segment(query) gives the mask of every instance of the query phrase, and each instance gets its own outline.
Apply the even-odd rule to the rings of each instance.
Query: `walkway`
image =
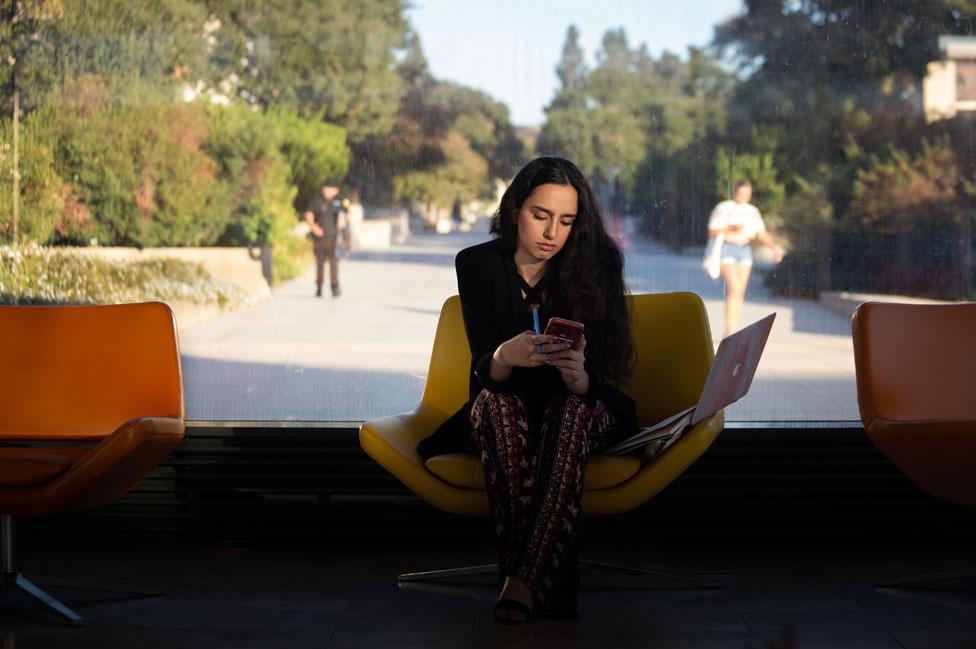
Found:
[[[421,394],[440,305],[457,290],[452,260],[459,249],[487,239],[487,232],[413,235],[410,244],[380,252],[359,252],[342,265],[344,295],[338,299],[313,297],[313,272],[278,288],[270,299],[195,327],[181,335],[189,419],[226,420],[358,421],[413,409]],[[849,324],[847,319],[811,301],[771,299],[758,279],[751,284],[743,321],[751,322],[774,310],[779,314],[750,394],[727,411],[730,420],[845,420],[858,419]],[[713,333],[722,331],[722,283],[710,280],[700,268],[698,259],[674,253],[648,242],[627,250],[627,279],[633,293],[691,289],[706,301]]]

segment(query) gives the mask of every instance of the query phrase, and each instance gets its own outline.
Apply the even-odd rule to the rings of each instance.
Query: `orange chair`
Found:
[[[858,401],[862,422],[872,442],[898,469],[920,488],[936,498],[959,504],[976,505],[976,338],[976,304],[918,305],[887,303],[864,303],[855,310],[852,322]],[[894,579],[882,585],[890,586],[975,576],[976,569]]]
[[[38,307],[0,306],[0,507],[1,589],[20,591],[34,597],[77,626],[83,619],[14,570],[13,516],[45,516],[97,507],[118,500],[143,480],[183,440],[185,425],[181,368],[174,318],[170,308],[162,302],[104,306]]]

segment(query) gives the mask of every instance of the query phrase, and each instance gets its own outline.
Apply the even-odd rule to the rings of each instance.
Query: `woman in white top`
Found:
[[[721,233],[724,237],[721,253],[721,273],[726,283],[725,318],[725,337],[737,329],[740,319],[753,262],[751,244],[754,239],[773,250],[775,263],[779,263],[783,256],[782,249],[776,245],[765,227],[759,210],[749,202],[752,196],[752,184],[747,180],[741,180],[736,184],[732,199],[721,202],[713,210],[708,225],[708,235],[714,237]]]

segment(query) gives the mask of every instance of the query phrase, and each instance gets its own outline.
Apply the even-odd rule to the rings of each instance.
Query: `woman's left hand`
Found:
[[[550,353],[546,364],[557,368],[566,387],[572,394],[583,395],[589,390],[589,377],[585,367],[585,351],[586,343],[585,336],[582,336],[575,347],[558,352]]]

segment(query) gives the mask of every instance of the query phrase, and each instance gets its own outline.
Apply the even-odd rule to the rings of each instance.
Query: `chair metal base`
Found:
[[[73,626],[82,626],[84,622],[83,618],[17,571],[14,564],[14,535],[13,518],[10,514],[0,515],[0,593],[8,591],[26,594],[60,616]],[[156,596],[164,594],[160,589],[141,589],[123,588],[118,585],[101,582],[83,582],[74,580],[52,579],[45,579],[37,581],[49,587],[77,589],[112,593],[129,596]]]
[[[976,577],[976,568],[969,568],[957,570],[908,576],[885,581],[877,584],[877,587],[884,588],[912,587],[933,582],[961,579]]]
[[[0,575],[0,592],[10,591],[23,593],[37,601],[63,618],[73,626],[82,626],[84,622],[83,618],[48,593],[25,578],[22,574],[15,572],[5,572]]]
[[[725,586],[723,582],[716,580],[614,564],[584,560],[580,560],[580,567],[595,571],[642,577],[661,577],[693,584],[692,588],[699,589],[719,589]],[[400,574],[396,577],[398,582],[423,582],[441,579],[477,575],[498,574],[498,564],[483,564],[479,565],[456,568]]]

